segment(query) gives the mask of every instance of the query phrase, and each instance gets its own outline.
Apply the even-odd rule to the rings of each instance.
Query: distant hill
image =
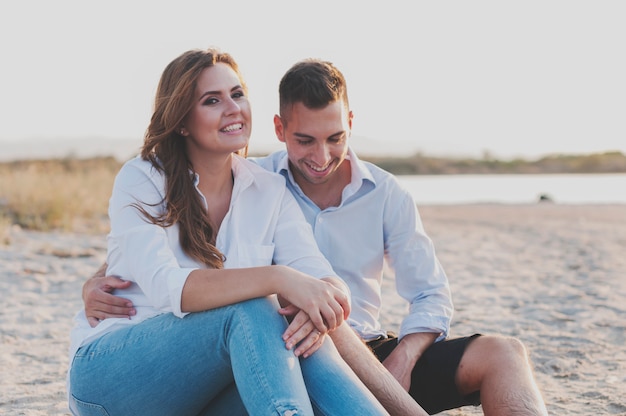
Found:
[[[626,155],[618,151],[589,154],[561,154],[549,155],[533,160],[519,158],[510,160],[491,158],[488,154],[481,158],[429,156],[420,152],[408,157],[389,156],[379,153],[375,155],[356,149],[361,159],[369,161],[396,175],[435,175],[458,174],[535,174],[580,173],[626,173]],[[77,140],[71,142],[73,146],[68,146],[68,141],[60,143],[50,142],[42,142],[27,147],[10,142],[1,144],[0,165],[8,166],[15,162],[28,161],[62,161],[66,164],[68,160],[84,161],[88,164],[105,159],[108,163],[119,164],[138,153],[140,145],[139,140],[118,140],[114,141],[94,140],[86,140],[82,142]],[[263,156],[274,149],[264,149],[251,152],[251,156]]]
[[[396,175],[421,175],[470,174],[519,174],[600,173],[626,173],[626,156],[620,152],[607,152],[598,154],[576,155],[570,155],[564,154],[550,155],[534,160],[517,159],[509,160],[499,160],[486,157],[482,159],[431,157],[419,153],[413,156],[404,158],[394,157],[383,157],[360,155],[361,159],[367,160]]]

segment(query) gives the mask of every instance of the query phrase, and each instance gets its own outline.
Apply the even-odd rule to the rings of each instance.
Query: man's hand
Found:
[[[288,327],[284,333],[283,336],[287,350],[297,346],[294,352],[295,356],[306,358],[310,356],[320,348],[323,344],[326,334],[318,331],[308,315],[303,311],[292,305],[289,305],[280,309],[279,313],[285,316],[289,317],[293,316]]]
[[[411,373],[422,353],[434,342],[438,335],[434,333],[416,333],[406,335],[388,357],[384,360],[383,364],[406,391],[409,391],[411,383]]]
[[[123,280],[114,276],[100,276],[97,275],[87,280],[83,286],[83,299],[85,306],[85,312],[90,326],[94,327],[98,325],[99,321],[108,318],[129,318],[137,313],[132,304],[129,300],[110,294],[116,289],[121,289],[128,288],[133,282]]]

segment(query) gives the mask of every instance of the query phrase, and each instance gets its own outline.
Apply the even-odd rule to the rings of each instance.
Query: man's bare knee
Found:
[[[522,341],[514,337],[492,336],[489,341],[491,345],[490,349],[491,353],[495,354],[506,362],[522,362],[526,363],[528,360],[528,353],[526,348]]]
[[[523,358],[525,361],[529,355],[526,348],[522,341],[514,337],[502,336],[482,336],[473,342],[468,346],[468,350],[475,348],[479,349],[480,355],[491,360],[503,358],[507,360],[513,360]]]
[[[492,374],[504,371],[509,371],[513,368],[528,365],[528,356],[526,348],[520,340],[512,337],[484,335],[475,339],[468,345],[462,358],[457,371],[456,380],[457,386],[462,393],[470,393],[479,390],[485,378]]]

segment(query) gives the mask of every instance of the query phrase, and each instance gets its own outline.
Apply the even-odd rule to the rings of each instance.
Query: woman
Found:
[[[280,339],[288,325],[280,313],[275,294],[306,314],[321,334],[339,326],[350,312],[347,289],[318,250],[310,230],[281,176],[269,173],[236,153],[247,148],[252,123],[247,91],[235,61],[227,54],[214,50],[192,50],[181,55],[167,66],[159,82],[152,119],[145,136],[141,156],[126,163],[116,178],[109,208],[111,231],[108,239],[107,274],[121,275],[134,282],[122,295],[132,301],[138,313],[130,319],[111,318],[91,329],[83,312],[77,315],[77,326],[72,330],[71,367],[67,377],[70,407],[74,414],[175,415],[221,414],[228,407],[234,381],[248,413],[255,415],[302,415],[319,414],[385,414],[384,410],[340,358],[331,342],[322,345],[321,338],[306,347],[315,354],[299,361]]]

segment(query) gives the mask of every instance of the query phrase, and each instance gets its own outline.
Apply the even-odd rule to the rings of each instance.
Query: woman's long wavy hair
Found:
[[[156,93],[152,118],[145,134],[141,155],[143,159],[150,161],[155,168],[163,173],[166,179],[166,192],[165,196],[166,210],[162,215],[152,216],[144,209],[138,207],[148,220],[165,228],[178,223],[180,230],[180,243],[182,248],[189,256],[211,268],[222,268],[225,260],[224,256],[215,246],[216,231],[211,225],[209,216],[194,185],[194,176],[191,163],[186,152],[186,138],[179,133],[186,117],[194,105],[197,81],[203,70],[218,63],[226,63],[237,73],[244,91],[246,87],[237,64],[231,56],[216,49],[187,51],[171,62],[165,69],[161,77]],[[247,148],[239,152],[245,157]]]

